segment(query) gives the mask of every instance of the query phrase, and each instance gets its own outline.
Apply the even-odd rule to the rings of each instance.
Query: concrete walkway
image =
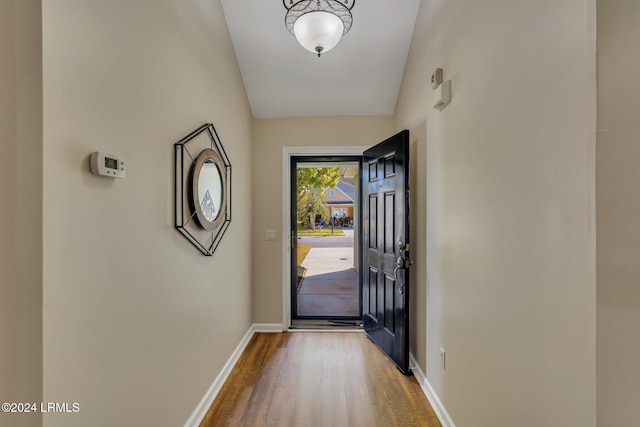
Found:
[[[310,239],[321,239],[323,244],[329,246],[319,247],[313,244],[303,243],[312,247],[302,264],[307,270],[298,295],[298,315],[305,316],[359,316],[359,295],[357,274],[353,266],[353,237],[351,236],[351,246],[333,246],[337,245],[344,245],[343,241],[330,241],[334,239],[343,239],[338,237],[316,237]]]

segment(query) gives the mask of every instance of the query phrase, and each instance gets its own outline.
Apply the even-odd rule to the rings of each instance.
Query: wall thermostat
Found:
[[[120,178],[124,178],[126,170],[124,159],[118,156],[102,152],[92,152],[90,158],[90,169],[93,174],[96,175]]]

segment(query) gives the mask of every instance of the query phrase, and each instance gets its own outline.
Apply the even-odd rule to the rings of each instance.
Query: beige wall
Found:
[[[183,426],[251,324],[251,114],[219,1],[145,0],[60,0],[43,4],[44,67],[44,401],[79,402],[80,413],[45,415],[45,426]],[[213,121],[233,167],[233,220],[213,257],[205,257],[173,228],[173,143],[203,123]],[[97,149],[123,156],[128,166],[126,179],[116,180],[90,175],[87,156]]]
[[[282,239],[286,234],[286,230],[282,230],[282,180],[282,147],[347,146],[371,146],[391,136],[393,132],[393,118],[389,116],[365,117],[333,117],[274,119],[255,119],[253,123],[253,186],[252,190],[254,215],[253,222],[253,320],[257,323],[282,323],[283,316],[282,297]],[[265,229],[276,229],[278,237],[276,241],[265,241]]]
[[[42,398],[42,162],[42,54],[41,5],[39,0],[1,0],[0,5],[0,145],[2,152],[0,159],[0,402],[40,402]],[[6,414],[0,411],[0,426],[36,426],[41,424],[41,414]]]
[[[406,128],[410,130],[410,238],[411,246],[410,257],[414,262],[411,269],[410,322],[410,351],[423,372],[426,366],[426,354],[427,332],[426,328],[428,279],[427,278],[427,236],[426,232],[427,220],[427,200],[426,193],[427,179],[426,152],[427,148],[426,139],[426,123],[423,119],[422,123],[415,125],[399,125],[398,130]]]
[[[480,427],[557,425],[583,427],[595,424],[595,0],[542,1],[536,2],[442,0],[422,3],[396,111],[396,129],[409,128],[417,140],[416,155],[425,172],[426,185],[417,196],[418,203],[426,212],[426,252],[418,255],[427,264],[426,320],[426,375],[458,427]],[[436,67],[444,67],[445,79],[453,80],[453,103],[440,113],[433,108],[429,78]],[[447,369],[440,368],[439,347],[446,349]]]
[[[640,90],[636,80],[640,72],[640,26],[640,2],[629,0],[598,1],[598,129],[597,152],[597,208],[598,336],[598,366],[597,370],[598,396],[597,414],[599,426],[629,427],[638,425],[637,407],[640,394],[640,365],[637,358],[640,353],[640,212],[640,170],[637,163],[640,158],[640,145],[638,141],[640,133]]]

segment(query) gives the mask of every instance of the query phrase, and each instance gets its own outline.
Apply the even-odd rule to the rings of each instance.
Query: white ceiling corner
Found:
[[[284,20],[286,11],[281,0],[221,0],[254,118],[363,115],[388,115],[393,114],[403,74],[420,0],[357,0],[353,10],[353,26],[334,49],[319,57],[303,49],[285,27]]]

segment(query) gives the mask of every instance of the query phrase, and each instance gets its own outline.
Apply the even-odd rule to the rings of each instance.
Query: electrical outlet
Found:
[[[445,351],[441,346],[440,351],[440,360],[441,366],[443,370],[446,369],[446,353]]]

